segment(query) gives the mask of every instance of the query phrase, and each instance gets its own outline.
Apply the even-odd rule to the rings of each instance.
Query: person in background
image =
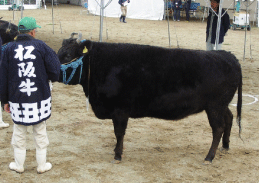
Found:
[[[190,11],[191,0],[186,0],[185,4],[186,16],[186,21],[189,21],[190,17],[189,11]]]
[[[174,0],[174,21],[177,21],[175,20],[180,21],[180,8],[181,10],[182,1],[180,0]]]
[[[24,173],[24,164],[26,156],[26,141],[27,127],[32,125],[33,129],[33,135],[36,148],[36,160],[38,164],[37,171],[39,173],[44,173],[52,168],[52,164],[46,162],[47,147],[49,144],[46,128],[46,120],[51,116],[51,94],[48,80],[54,81],[58,81],[60,70],[60,62],[55,52],[41,40],[35,39],[36,33],[36,27],[40,28],[40,26],[36,24],[36,20],[32,17],[24,17],[19,21],[18,28],[20,33],[15,41],[11,42],[6,46],[2,60],[0,63],[0,76],[1,98],[5,111],[11,114],[12,119],[14,123],[13,130],[13,134],[11,143],[14,150],[14,156],[15,162],[10,163],[9,168],[19,173]]]
[[[240,9],[240,1],[237,1],[236,4],[235,8],[236,6],[236,12],[239,13]]]
[[[1,107],[0,112],[0,128],[4,128],[9,127],[9,124],[8,123],[4,123],[2,117],[2,111],[1,98],[0,99],[0,109]],[[0,36],[0,61],[1,63],[2,55],[2,40]]]
[[[120,22],[127,23],[125,20],[126,19],[127,11],[127,6],[129,2],[130,4],[130,0],[119,0],[118,3],[119,3],[121,7],[121,11],[122,13],[120,17]]]
[[[219,4],[220,0],[211,0],[211,8],[213,9],[210,9],[209,14],[207,21],[206,34],[206,50],[214,50],[216,49],[215,45],[216,39],[217,26],[218,20]],[[220,51],[222,47],[222,43],[224,42],[224,37],[230,26],[230,19],[228,13],[226,12],[222,9],[221,26],[220,24],[219,41],[218,48]]]

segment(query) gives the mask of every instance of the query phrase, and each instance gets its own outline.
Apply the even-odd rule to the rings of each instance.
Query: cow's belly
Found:
[[[160,96],[142,95],[135,97],[119,96],[113,97],[108,99],[107,97],[100,97],[96,98],[92,104],[92,108],[96,116],[100,119],[111,119],[114,111],[120,109],[129,114],[129,117],[134,118],[151,117],[163,119],[175,119],[173,120],[181,119],[192,114],[195,114],[203,111],[209,103],[214,103],[220,99],[224,105],[225,102],[227,106],[233,97],[226,98],[225,95],[221,96],[223,92],[219,91],[216,92],[206,93],[197,92],[193,91],[193,93],[183,91],[178,93],[168,93]],[[229,92],[225,92],[233,94],[235,91]]]
[[[181,96],[175,97],[177,96],[172,94],[169,94],[158,97],[156,97],[152,100],[145,100],[141,98],[136,102],[132,108],[130,116],[134,118],[145,117],[152,117],[164,119],[181,119],[189,115],[203,111],[204,109],[205,104],[200,99],[200,97],[196,96],[191,96],[185,97]]]

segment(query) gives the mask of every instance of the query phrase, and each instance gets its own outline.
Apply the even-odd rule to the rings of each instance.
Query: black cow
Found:
[[[19,34],[18,30],[18,26],[17,26],[13,24],[8,22],[9,21],[0,20],[0,35],[2,39],[3,44],[5,44],[14,40],[15,37]]]
[[[114,126],[114,131],[117,141],[115,149],[115,160],[121,160],[123,148],[123,140],[129,117],[134,118],[151,117],[169,120],[178,120],[193,114],[206,111],[213,134],[213,138],[212,145],[205,159],[205,163],[211,163],[216,153],[217,148],[222,136],[223,148],[229,150],[229,141],[233,118],[232,113],[228,107],[238,89],[237,121],[239,126],[239,135],[241,130],[242,82],[241,66],[239,62],[233,54],[225,51],[209,51],[182,49],[170,49],[145,45],[129,44],[104,43],[87,41],[81,42],[76,41],[76,39],[71,38],[63,41],[63,46],[58,50],[58,55],[62,65],[60,82],[64,82],[68,81],[70,85],[81,84],[87,97],[97,118],[102,119],[112,119]],[[83,68],[74,61],[69,64],[70,60],[83,56],[82,60]]]

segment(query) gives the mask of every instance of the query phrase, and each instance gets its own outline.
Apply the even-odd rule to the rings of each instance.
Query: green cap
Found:
[[[19,32],[21,30],[32,30],[38,27],[39,28],[41,28],[41,26],[37,25],[36,22],[35,18],[31,17],[26,17],[22,18],[19,22],[18,27]]]

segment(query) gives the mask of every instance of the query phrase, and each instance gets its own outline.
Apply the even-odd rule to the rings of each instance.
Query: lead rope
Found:
[[[83,61],[82,60],[83,56],[78,59],[77,58],[73,60],[68,64],[64,65],[61,65],[61,68],[60,68],[63,73],[63,83],[67,85],[71,81],[75,74],[77,69],[80,66],[81,67],[80,72],[79,83],[81,82],[82,72],[83,65]],[[70,75],[70,76],[66,82],[66,71],[68,68],[72,68],[73,69],[71,74]]]
[[[89,64],[88,77],[88,96],[86,100],[86,106],[88,112],[89,109],[89,96],[90,88],[89,90],[90,84],[90,56],[89,59]]]

